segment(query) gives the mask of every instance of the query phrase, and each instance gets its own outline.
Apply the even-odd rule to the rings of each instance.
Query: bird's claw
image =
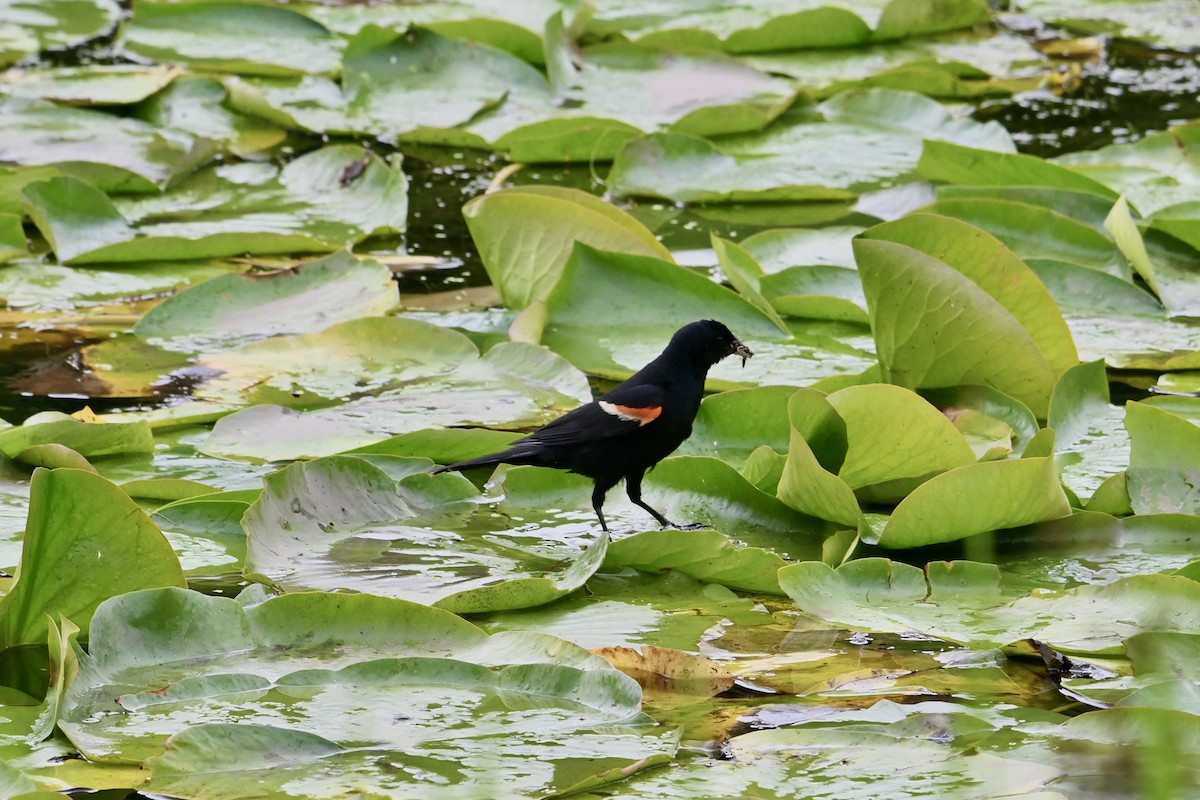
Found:
[[[692,523],[680,524],[672,523],[671,527],[683,531],[688,531],[712,529],[712,526],[705,523]]]

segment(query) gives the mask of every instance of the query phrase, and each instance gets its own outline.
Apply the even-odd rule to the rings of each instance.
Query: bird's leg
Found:
[[[643,501],[641,494],[641,484],[645,472],[638,472],[626,475],[626,488],[629,499],[634,503],[648,512],[665,528],[675,528],[679,527],[648,504]]]
[[[615,481],[611,482],[596,480],[592,496],[592,505],[604,532],[609,532],[602,510],[607,491],[615,485]]]

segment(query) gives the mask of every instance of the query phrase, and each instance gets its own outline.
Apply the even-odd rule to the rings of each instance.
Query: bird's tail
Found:
[[[459,471],[475,467],[494,466],[502,463],[517,464],[523,464],[534,463],[529,459],[537,453],[537,449],[526,445],[464,461],[458,462],[434,469],[430,474],[437,474],[450,471]]]

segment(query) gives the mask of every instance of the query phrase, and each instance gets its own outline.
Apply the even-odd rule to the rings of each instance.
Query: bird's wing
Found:
[[[654,422],[661,413],[664,393],[660,387],[650,385],[628,386],[623,385],[599,400],[584,405],[555,420],[522,441],[536,442],[547,445],[564,445],[579,444],[628,434]]]

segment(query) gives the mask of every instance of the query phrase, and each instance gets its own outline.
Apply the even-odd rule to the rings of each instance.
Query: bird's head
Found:
[[[677,331],[671,339],[670,348],[677,348],[708,367],[731,355],[741,356],[743,367],[747,359],[753,356],[753,352],[743,343],[723,324],[715,320],[700,320],[686,325]]]

